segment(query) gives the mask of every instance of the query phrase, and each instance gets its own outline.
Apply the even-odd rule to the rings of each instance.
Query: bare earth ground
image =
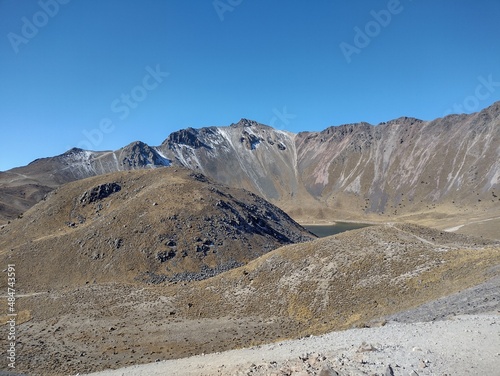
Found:
[[[500,349],[500,276],[479,285],[406,311],[387,317],[388,322],[385,326],[334,332],[316,337],[312,336],[298,340],[280,342],[251,348],[166,361],[96,373],[91,376],[223,375],[336,375],[334,371],[341,375],[390,375],[389,366],[395,375],[499,375]]]
[[[500,205],[496,205],[482,211],[475,211],[464,209],[459,212],[444,205],[433,211],[422,212],[418,214],[401,216],[397,221],[407,221],[425,226],[436,228],[450,232],[478,237],[482,238],[500,240]]]
[[[312,337],[238,350],[168,361],[91,374],[95,376],[218,375],[388,375],[499,375],[500,349],[500,315],[492,314],[457,316],[444,321],[404,324],[393,322],[379,328],[354,329]]]
[[[204,281],[172,284],[162,287],[133,284],[87,284],[79,287],[56,290],[19,291],[17,306],[19,310],[18,333],[18,370],[30,375],[72,375],[114,369],[102,375],[273,375],[336,375],[322,368],[326,365],[341,375],[390,375],[389,364],[395,375],[467,375],[472,374],[499,375],[494,367],[500,361],[499,350],[500,250],[497,243],[482,242],[472,238],[410,225],[395,224],[358,230],[307,243],[280,248],[242,267]],[[308,338],[280,345],[278,341],[303,337]],[[147,364],[158,361],[158,373]],[[255,349],[222,352],[259,345]],[[478,318],[455,316],[480,314]],[[365,326],[371,329],[350,330]],[[130,372],[122,368],[135,366]]]

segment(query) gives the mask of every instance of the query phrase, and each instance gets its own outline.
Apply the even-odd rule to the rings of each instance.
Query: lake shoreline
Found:
[[[304,228],[320,238],[335,235],[344,232],[358,229],[366,227],[372,226],[372,224],[356,222],[349,222],[339,221],[332,224],[323,224],[303,225]]]
[[[381,225],[386,223],[388,222],[374,222],[366,221],[346,220],[338,220],[334,221],[314,222],[303,222],[295,221],[304,227],[307,226],[328,226],[335,225],[339,223],[351,223],[373,225]]]

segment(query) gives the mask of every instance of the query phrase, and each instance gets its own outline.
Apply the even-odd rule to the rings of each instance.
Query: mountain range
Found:
[[[67,182],[116,171],[172,166],[182,166],[201,173],[218,182],[233,187],[247,189],[273,203],[301,222],[330,221],[335,219],[368,220],[376,221],[391,218],[405,218],[417,221],[432,217],[434,226],[441,219],[444,226],[448,217],[456,218],[464,216],[477,219],[491,219],[499,216],[500,198],[500,101],[481,111],[468,115],[451,115],[430,121],[404,117],[375,125],[360,123],[329,127],[320,132],[302,132],[297,134],[272,128],[254,121],[245,119],[225,127],[188,128],[174,132],[159,146],[150,146],[140,141],[134,142],[116,151],[89,151],[74,148],[59,156],[35,160],[30,164],[0,173],[0,221],[5,222],[16,217],[41,199],[50,191]]]

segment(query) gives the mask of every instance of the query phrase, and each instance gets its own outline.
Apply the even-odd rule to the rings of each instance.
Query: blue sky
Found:
[[[36,158],[59,154],[74,146],[100,150],[116,149],[138,139],[157,146],[173,131],[191,126],[228,125],[244,117],[290,131],[321,130],[329,126],[364,121],[375,124],[402,116],[411,116],[427,120],[452,112],[475,112],[500,99],[500,1],[496,0],[367,0],[363,1],[295,0],[0,0],[0,171],[26,164]]]

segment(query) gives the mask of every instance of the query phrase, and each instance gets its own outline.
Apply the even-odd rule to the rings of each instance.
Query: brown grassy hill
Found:
[[[398,311],[407,309],[478,283],[492,267],[500,263],[500,242],[485,241],[410,224],[397,224],[351,231],[305,244],[287,246],[258,258],[247,265],[201,283],[188,294],[179,294],[178,300],[197,301],[196,314],[200,317],[214,318],[226,312],[236,312],[243,316],[262,316],[287,317],[296,327],[294,335],[316,333],[365,324],[374,318]]]
[[[285,246],[265,254],[245,265],[205,280],[163,285],[97,283],[71,289],[47,292],[19,299],[18,305],[28,321],[18,326],[23,333],[19,364],[34,374],[55,375],[84,372],[219,351],[357,326],[374,325],[387,315],[408,309],[478,284],[498,274],[500,262],[500,244],[411,225],[388,225],[371,227],[296,245]]]
[[[291,220],[285,213],[254,194],[240,189],[233,189],[211,182],[204,176],[185,169],[164,168],[160,169],[112,173],[70,183],[58,189],[15,221],[0,230],[0,258],[4,264],[11,263],[18,265],[17,278],[22,281],[23,291],[38,291],[95,282],[130,282],[136,280],[149,283],[203,279],[241,265],[281,245],[314,239],[313,235]]]

